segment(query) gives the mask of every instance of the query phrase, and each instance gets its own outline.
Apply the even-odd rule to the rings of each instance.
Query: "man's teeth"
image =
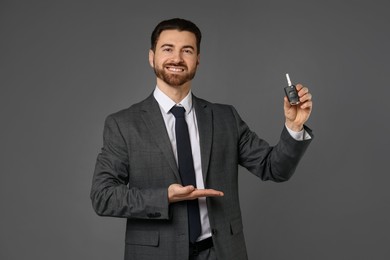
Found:
[[[184,70],[185,69],[173,67],[168,67],[168,70],[176,72],[183,72]]]

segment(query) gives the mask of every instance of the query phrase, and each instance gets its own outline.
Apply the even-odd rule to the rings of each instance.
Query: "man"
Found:
[[[243,166],[263,180],[281,182],[289,179],[310,142],[312,135],[311,130],[304,126],[309,117],[312,107],[311,95],[306,87],[298,84],[297,88],[301,104],[292,106],[284,99],[285,123],[280,140],[276,146],[272,147],[249,129],[232,106],[216,104],[195,97],[191,91],[191,83],[200,60],[200,49],[201,33],[197,26],[189,21],[181,19],[171,19],[159,23],[152,34],[149,62],[156,74],[157,85],[152,95],[141,102],[107,117],[104,130],[104,145],[97,159],[91,193],[93,207],[99,215],[127,218],[125,255],[125,259],[158,259],[162,260],[203,259],[236,260],[247,259],[238,194],[238,165]]]

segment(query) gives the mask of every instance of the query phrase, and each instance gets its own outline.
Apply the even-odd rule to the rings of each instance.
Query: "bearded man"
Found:
[[[298,83],[297,87],[300,103],[294,107],[284,98],[285,122],[278,145],[272,146],[252,132],[232,106],[212,103],[197,97],[191,92],[191,85],[200,61],[201,32],[195,24],[187,20],[176,18],[160,22],[152,32],[149,62],[156,75],[156,87],[149,97],[137,104],[108,116],[105,122],[103,148],[97,159],[91,191],[92,203],[97,215],[126,218],[125,259],[177,260],[190,259],[242,260],[247,258],[238,193],[238,165],[243,166],[262,180],[285,181],[291,177],[313,136],[311,130],[304,125],[312,110],[312,97],[308,89]]]

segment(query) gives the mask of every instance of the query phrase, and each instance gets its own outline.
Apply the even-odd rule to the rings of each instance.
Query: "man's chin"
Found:
[[[155,70],[155,73],[158,78],[163,81],[170,86],[175,87],[180,87],[182,86],[193,79],[195,75],[195,73],[182,75],[175,73],[166,73],[162,71]]]
[[[175,88],[179,88],[183,86],[184,84],[188,82],[189,81],[181,82],[171,82],[173,81],[167,82],[165,80],[165,84],[166,83],[170,86]]]
[[[161,78],[164,82],[173,87],[178,87],[182,86],[186,83],[190,81],[192,79],[179,77],[172,75],[168,76],[170,77],[165,77]]]

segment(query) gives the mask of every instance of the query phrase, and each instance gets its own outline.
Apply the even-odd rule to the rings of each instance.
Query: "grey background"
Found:
[[[316,137],[292,180],[282,184],[259,181],[242,168],[240,176],[242,206],[249,259],[390,259],[389,241],[390,197],[388,192],[390,139],[389,111],[390,27],[389,5],[387,1],[257,1],[250,2],[200,1],[16,1],[0,0],[0,19],[1,152],[0,161],[0,259],[123,259],[125,220],[99,217],[92,210],[89,197],[90,185],[96,157],[102,145],[103,122],[107,115],[141,100],[152,92],[155,85],[155,77],[147,62],[150,32],[160,20],[175,17],[187,18],[197,23],[203,33],[200,68],[193,84],[193,91],[198,96],[216,102],[233,104],[253,130],[272,144],[277,142],[283,123],[282,98],[286,72],[290,73],[292,80],[310,87],[314,97],[314,110],[308,124],[314,131]]]

